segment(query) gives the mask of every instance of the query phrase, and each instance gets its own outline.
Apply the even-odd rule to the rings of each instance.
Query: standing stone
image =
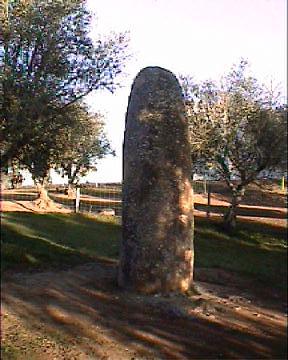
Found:
[[[188,137],[188,125],[180,86],[175,76],[167,70],[157,67],[148,67],[140,71],[133,84],[128,105],[124,143],[123,186],[123,239],[122,239],[118,280],[121,287],[145,293],[153,293],[184,292],[190,287],[193,277],[193,262],[194,258],[193,241],[193,196],[190,181],[191,167]]]

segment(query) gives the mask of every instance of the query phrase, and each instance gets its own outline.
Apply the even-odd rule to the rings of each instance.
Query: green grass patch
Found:
[[[44,214],[22,213],[4,213],[2,217],[2,244],[2,270],[15,269],[33,269],[52,267],[62,267],[103,259],[117,260],[119,255],[119,241],[121,237],[121,225],[117,218],[94,217],[81,214]],[[287,229],[261,223],[244,221],[239,219],[237,229],[232,233],[228,234],[224,232],[219,221],[196,217],[195,222],[195,267],[219,268],[235,272],[261,280],[261,283],[276,286],[283,289],[286,285],[287,261]]]
[[[287,229],[262,223],[239,220],[237,228],[233,232],[228,234],[224,232],[220,221],[212,220],[205,218],[195,218],[195,266],[198,267],[220,268],[236,272],[243,275],[251,276],[268,285],[272,285],[283,289],[286,287],[287,268]]]
[[[1,266],[2,270],[12,269],[54,267],[61,267],[79,264],[92,261],[97,258],[110,259],[116,259],[118,256],[120,229],[119,221],[116,218],[112,219],[98,217],[97,220],[90,216],[75,214],[41,214],[19,213],[6,213],[2,215],[1,238]]]

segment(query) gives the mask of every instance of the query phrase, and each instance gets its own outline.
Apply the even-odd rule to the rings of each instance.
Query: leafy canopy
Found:
[[[195,83],[190,76],[180,76],[180,81],[183,85],[183,92],[186,103],[187,116],[189,120],[191,152],[193,163],[192,173],[212,174],[225,180],[231,192],[231,205],[224,219],[228,229],[236,226],[236,209],[244,194],[246,186],[257,178],[263,170],[270,171],[278,169],[285,170],[287,165],[287,105],[281,104],[274,91],[269,91],[254,78],[246,75],[248,62],[242,59],[239,64],[232,67],[231,71],[221,79],[220,86],[210,80],[199,84]]]
[[[243,185],[255,180],[261,171],[282,168],[287,158],[287,107],[279,102],[278,94],[260,85],[256,79],[246,74],[248,65],[247,61],[241,60],[238,65],[234,65],[228,74],[222,77],[220,85],[212,81],[205,81],[197,85],[190,76],[180,76],[183,89],[190,129],[191,152],[194,165],[196,171],[207,171],[207,167],[213,168],[214,171],[228,182],[234,177],[241,179]]]
[[[108,37],[94,41],[89,36],[91,16],[85,5],[85,1],[77,0],[57,0],[53,1],[39,0],[11,0],[6,2],[4,14],[2,18],[3,32],[0,47],[1,83],[1,152],[3,165],[14,158],[23,159],[29,157],[29,153],[39,151],[52,151],[48,139],[52,132],[58,132],[64,127],[71,116],[67,116],[67,108],[84,97],[93,90],[106,89],[113,92],[119,84],[116,80],[123,71],[125,63],[128,57],[127,50],[129,40],[127,33],[112,34]]]

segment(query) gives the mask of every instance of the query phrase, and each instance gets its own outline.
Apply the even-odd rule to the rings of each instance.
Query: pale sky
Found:
[[[177,74],[181,73],[190,74],[197,80],[211,79],[218,80],[233,64],[238,62],[241,57],[248,59],[251,65],[251,73],[259,80],[268,84],[272,80],[274,84],[281,83],[283,94],[287,92],[287,0],[101,0],[88,0],[88,6],[96,14],[92,26],[92,36],[97,38],[97,34],[107,34],[111,31],[130,31],[131,42],[130,47],[133,57],[126,69],[127,77],[122,81],[123,88],[118,90],[114,95],[107,93],[90,94],[87,100],[93,109],[102,111],[106,117],[106,131],[113,147],[116,151],[118,157],[102,160],[98,166],[98,172],[87,178],[91,181],[106,182],[122,181],[122,146],[125,116],[131,86],[134,78],[143,67],[150,66],[161,66]]]

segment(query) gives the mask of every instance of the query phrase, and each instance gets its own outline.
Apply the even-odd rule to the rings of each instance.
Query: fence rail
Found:
[[[122,213],[122,188],[121,184],[102,184],[97,186],[95,185],[85,185],[80,188],[79,208],[76,207],[77,202],[75,197],[70,199],[67,194],[67,189],[63,186],[51,186],[48,190],[49,196],[54,202],[60,204],[64,207],[76,212],[93,213],[98,213],[113,214],[120,217]],[[223,182],[217,181],[207,181],[199,180],[193,182],[194,194],[204,194],[205,204],[202,199],[201,203],[195,203],[195,209],[206,212],[208,217],[212,206],[214,212],[223,213],[225,206],[221,205],[215,205],[215,199],[221,200],[230,199],[229,191],[227,187]],[[279,183],[263,183],[262,185],[270,186],[270,190],[265,192],[259,186],[255,186],[245,193],[250,193],[246,201],[246,205],[256,205],[273,206],[271,202],[274,200],[274,206],[279,207],[288,207],[284,198],[286,192],[282,191]],[[36,188],[28,187],[11,190],[5,190],[1,191],[1,200],[14,202],[21,201],[33,201],[37,199],[38,195]],[[283,194],[282,198],[276,196],[277,188]],[[213,194],[214,203],[211,207],[211,194]],[[271,195],[271,191],[274,191],[274,195]]]
[[[80,191],[79,212],[97,213],[101,213],[101,212],[113,214],[120,217],[122,213],[122,184],[98,184],[98,186],[83,186]],[[21,188],[5,190],[1,192],[1,200],[8,201],[33,201],[37,199],[38,195],[37,191],[35,187]],[[67,195],[67,189],[63,186],[50,186],[48,189],[49,197],[56,203],[60,204],[64,207],[74,211],[76,206],[76,198],[69,198]],[[193,183],[194,193],[206,193],[208,187],[206,181],[196,181]]]
[[[84,195],[82,191],[80,192],[79,211],[81,212],[98,213],[103,212],[108,213],[109,211],[112,215],[112,210],[116,216],[121,216],[122,210],[122,206],[121,195],[110,192],[112,193],[102,191],[103,193],[99,192],[96,194],[90,196],[89,191],[84,191]],[[76,207],[76,198],[70,198],[66,197],[53,193],[49,193],[50,198],[54,201],[74,211]]]

